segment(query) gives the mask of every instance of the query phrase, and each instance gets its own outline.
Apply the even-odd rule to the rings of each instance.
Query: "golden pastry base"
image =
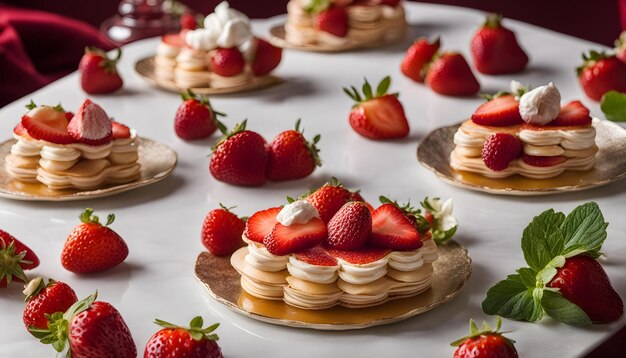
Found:
[[[216,257],[206,252],[200,254],[197,259],[195,269],[196,276],[213,298],[233,311],[254,319],[278,325],[323,330],[340,330],[359,329],[401,321],[435,308],[450,301],[458,295],[471,273],[471,261],[465,248],[453,241],[439,246],[439,257],[433,264],[433,283],[431,288],[417,296],[389,301],[381,305],[367,308],[349,308],[337,306],[324,310],[305,310],[290,306],[282,301],[263,300],[249,295],[241,289],[239,273],[231,266],[229,257]]]
[[[260,77],[252,77],[251,81],[243,85],[224,88],[196,87],[191,88],[194,93],[203,95],[213,95],[239,93],[264,89],[284,82],[281,78],[271,75]],[[135,63],[135,70],[146,82],[155,87],[172,92],[179,93],[186,91],[188,88],[180,88],[172,81],[165,80],[158,78],[155,72],[155,57],[151,56],[140,60]]]
[[[99,189],[85,190],[72,189],[52,190],[40,183],[27,183],[18,181],[9,176],[5,170],[5,157],[10,151],[16,140],[12,139],[0,144],[0,197],[17,200],[34,201],[65,201],[84,200],[108,196],[121,193],[155,183],[162,180],[171,174],[176,166],[177,156],[173,150],[164,144],[145,138],[138,137],[136,140],[138,144],[138,163],[140,167],[140,176],[138,180],[124,184],[112,184]]]
[[[534,195],[547,195],[568,192],[585,190],[608,184],[626,177],[626,131],[614,123],[604,120],[594,120],[593,125],[596,130],[596,143],[599,149],[594,168],[587,171],[573,171],[567,170],[554,178],[546,179],[531,179],[519,175],[498,179],[485,177],[481,175],[464,171],[456,171],[450,167],[449,160],[450,154],[455,147],[453,137],[461,123],[451,126],[439,128],[428,134],[419,144],[417,150],[418,161],[444,181],[452,185],[466,189],[494,194],[525,196]]]

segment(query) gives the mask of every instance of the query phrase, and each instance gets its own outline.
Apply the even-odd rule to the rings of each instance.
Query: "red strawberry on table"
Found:
[[[269,252],[280,256],[304,250],[310,248],[319,244],[326,239],[328,235],[327,228],[324,222],[319,218],[314,218],[303,224],[293,224],[289,226],[285,226],[279,223],[276,223],[270,234],[265,238],[263,242]]]
[[[220,204],[221,208],[209,211],[205,218],[203,223],[201,236],[203,244],[212,255],[219,256],[227,256],[231,254],[239,248],[243,246],[242,235],[246,225],[245,221],[235,215],[227,208]]]
[[[74,141],[68,132],[68,121],[63,108],[59,105],[54,107],[50,106],[37,106],[32,101],[27,107],[30,111],[21,117],[21,123],[22,126],[32,138],[41,140],[57,144],[68,144]]]
[[[488,323],[484,322],[480,330],[472,319],[470,322],[470,335],[451,343],[452,346],[458,347],[454,353],[454,358],[517,358],[518,354],[514,346],[515,342],[503,336],[502,333],[498,332],[501,327],[501,318],[496,315],[496,326],[495,331]]]
[[[231,77],[239,74],[244,71],[245,60],[241,52],[235,47],[233,48],[218,48],[211,59],[211,70],[218,75],[225,77]]]
[[[258,211],[248,218],[243,235],[248,239],[256,242],[263,243],[263,241],[271,232],[277,222],[276,217],[282,208],[283,207],[274,207],[264,210]]]
[[[524,154],[520,157],[522,158],[523,162],[529,165],[539,167],[548,167],[560,164],[566,161],[568,157],[562,156],[535,156]]]
[[[502,15],[496,14],[489,14],[482,25],[474,35],[471,41],[471,51],[474,64],[479,72],[492,75],[522,72],[528,63],[528,57],[518,43],[514,32],[501,25]]]
[[[558,126],[581,126],[590,125],[592,122],[589,109],[584,106],[580,101],[576,100],[570,102],[561,108],[559,115],[556,119],[549,123],[549,125]]]
[[[619,92],[626,93],[626,63],[622,62],[616,56],[598,52],[592,50],[587,54],[583,54],[583,65],[577,68],[579,81],[584,91],[588,97],[598,102],[606,92],[613,90]]]
[[[48,329],[32,329],[31,332],[45,344],[51,344],[57,352],[64,352],[67,348],[69,354],[74,358],[114,357],[119,358],[136,358],[137,350],[131,334],[124,320],[120,314],[111,304],[101,301],[95,301],[97,297],[97,292],[71,306],[65,313],[58,312],[50,316],[50,323]]]
[[[282,57],[282,48],[277,47],[262,39],[257,39],[256,51],[254,57],[252,64],[252,70],[255,76],[264,76],[268,74],[280,64]]]
[[[337,37],[345,37],[348,32],[348,15],[345,7],[341,6],[332,6],[317,14],[314,21],[314,25],[316,29],[333,35]]]
[[[482,104],[471,116],[472,121],[477,124],[487,126],[507,126],[524,123],[519,112],[519,103],[512,94],[506,94],[505,95],[497,96]]]
[[[124,261],[128,255],[128,247],[122,238],[114,231],[108,227],[115,219],[115,214],[109,214],[105,225],[100,224],[98,216],[93,215],[93,209],[87,208],[79,217],[81,223],[72,230],[65,243],[61,255],[61,262],[64,268],[75,273],[86,273],[102,271],[109,269],[116,266]]]
[[[26,306],[23,313],[23,321],[27,329],[35,328],[38,329],[48,329],[48,320],[46,316],[58,312],[66,312],[78,299],[73,289],[65,283],[49,279],[47,285],[41,277],[37,277],[29,282],[24,291],[26,298]]]
[[[309,195],[306,199],[306,201],[315,207],[324,223],[328,223],[335,214],[343,205],[350,201],[351,195],[350,191],[344,188],[340,182],[336,178],[332,178],[330,182],[325,184],[321,187]]]
[[[224,133],[224,137],[214,147],[209,168],[211,173],[217,180],[235,185],[244,186],[259,186],[265,183],[266,177],[265,176],[268,158],[268,151],[266,145],[266,141],[256,132],[245,130],[247,121],[245,120],[241,123],[236,125],[233,131],[229,133]]]
[[[560,293],[568,300],[581,308],[593,322],[612,322],[618,320],[622,315],[624,311],[623,301],[619,295],[612,286],[606,273],[600,264],[596,260],[589,256],[585,255],[579,255],[565,259],[565,264],[561,267],[557,269],[557,273],[547,286],[554,288],[558,288]]]
[[[352,108],[349,118],[349,122],[353,129],[359,134],[370,139],[385,139],[402,138],[407,136],[409,132],[409,125],[402,105],[397,97],[397,93],[391,94],[387,93],[391,80],[388,75],[378,84],[375,94],[367,79],[362,87],[363,97],[355,87],[343,88],[344,92],[353,99],[356,103]]]
[[[440,47],[440,40],[438,37],[431,42],[423,37],[418,39],[409,47],[401,64],[401,70],[404,75],[419,83],[423,83],[426,77],[427,69],[428,65],[436,54]]]
[[[88,99],[86,99],[68,125],[67,129],[71,137],[75,140],[79,142],[94,146],[106,144],[111,141],[112,131],[112,124],[110,119],[106,112],[97,104],[92,102]]]
[[[181,95],[183,102],[178,108],[174,120],[174,127],[176,135],[182,139],[186,140],[203,139],[208,137],[215,132],[218,127],[224,125],[216,119],[218,115],[225,115],[214,110],[210,104],[208,98],[202,96],[198,96],[189,89]]]
[[[511,161],[521,157],[523,153],[523,144],[519,138],[511,134],[505,133],[496,133],[489,136],[483,145],[482,152],[482,158],[486,166],[493,171],[500,171],[506,169]]]
[[[374,246],[384,248],[395,250],[411,250],[420,248],[422,244],[419,233],[413,223],[398,206],[392,203],[385,203],[378,207],[372,214],[372,232],[369,243]]]
[[[347,202],[332,218],[328,224],[328,237],[325,243],[329,247],[342,250],[351,250],[356,249],[364,245],[372,232],[372,215],[366,205],[362,202]]]
[[[321,166],[321,161],[318,154],[319,150],[316,146],[320,139],[320,135],[316,135],[310,143],[304,138],[303,133],[300,129],[300,119],[298,119],[295,126],[295,130],[289,130],[281,132],[269,145],[268,150],[267,179],[274,181],[279,181],[297,179],[306,177],[312,173],[317,166]]]
[[[462,54],[454,52],[444,52],[433,60],[429,67],[426,77],[426,83],[436,92],[443,95],[456,96],[469,96],[474,95],[479,91],[480,86],[470,67]]]
[[[109,59],[107,55],[103,50],[96,48],[86,48],[83,56],[80,61],[78,69],[80,76],[81,86],[86,93],[93,94],[104,94],[114,92],[122,87],[123,81],[118,72],[116,67],[121,57],[122,53],[121,49],[117,48],[117,53],[115,59]]]
[[[8,233],[0,229],[0,288],[7,287],[13,281],[26,282],[27,280],[24,270],[30,270],[39,266],[39,260],[37,256],[32,250]]]
[[[188,328],[179,326],[157,319],[154,323],[164,328],[154,334],[147,343],[144,352],[144,358],[171,358],[175,357],[196,358],[219,358],[223,357],[221,350],[217,342],[218,336],[212,332],[219,327],[219,323],[203,328],[203,320],[200,315],[192,319]]]

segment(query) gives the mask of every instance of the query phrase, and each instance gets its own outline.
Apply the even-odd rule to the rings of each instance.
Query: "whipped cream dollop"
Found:
[[[250,25],[250,21],[248,17],[242,13],[234,9],[230,8],[228,2],[224,1],[216,6],[214,12],[208,15],[204,21],[204,28],[189,31],[185,36],[185,41],[192,49],[211,50],[217,48],[229,48],[241,46],[253,37]]]
[[[316,208],[305,200],[298,200],[286,205],[285,205],[277,215],[276,218],[279,223],[285,226],[289,226],[295,224],[303,224],[309,222],[313,218],[320,218],[319,213]]]
[[[103,108],[87,99],[81,106],[73,119],[68,126],[68,131],[71,133],[78,133],[82,137],[91,140],[99,140],[111,136],[112,130],[112,124],[109,117]]]
[[[549,123],[557,117],[560,111],[560,104],[561,96],[557,87],[551,82],[547,85],[538,87],[522,95],[519,102],[519,112],[523,120],[528,123],[542,125]]]

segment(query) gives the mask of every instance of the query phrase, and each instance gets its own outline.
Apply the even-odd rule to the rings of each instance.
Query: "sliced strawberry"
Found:
[[[74,113],[70,111],[66,112],[65,111],[65,116],[68,121],[71,121],[74,116]]]
[[[327,250],[320,246],[316,246],[297,253],[296,252],[295,257],[299,260],[308,263],[312,265],[321,266],[337,266],[337,259],[332,256],[328,254]]]
[[[115,121],[111,121],[112,127],[112,138],[115,139],[123,139],[130,138],[131,134],[130,128],[129,127],[125,125]]]
[[[321,219],[317,218],[313,218],[308,222],[304,224],[293,224],[289,226],[285,226],[279,223],[276,224],[269,235],[265,238],[263,242],[270,253],[280,256],[304,250],[317,245],[327,238],[327,227]]]
[[[541,167],[549,167],[557,165],[562,163],[566,161],[568,157],[562,156],[535,156],[523,154],[522,159],[525,163],[532,166]]]
[[[511,134],[505,133],[495,133],[488,137],[483,146],[481,154],[483,161],[488,168],[494,171],[500,171],[506,169],[510,162],[520,157],[523,152],[523,144],[519,138]]]
[[[328,253],[332,256],[345,261],[352,264],[363,265],[371,263],[379,260],[383,258],[388,255],[391,251],[390,249],[382,248],[377,248],[366,247],[355,250],[348,250],[328,249]]]
[[[589,109],[584,106],[580,101],[576,100],[568,103],[562,107],[557,118],[548,124],[550,125],[555,126],[583,126],[591,124],[592,120]]]
[[[68,122],[65,116],[62,114],[60,115],[53,115],[49,117],[38,115],[34,118],[27,115],[23,115],[21,123],[31,137],[57,144],[68,144],[73,142],[73,139],[68,132],[67,128]]]
[[[345,37],[348,32],[348,15],[345,7],[337,6],[333,6],[318,14],[315,19],[315,29],[326,32],[338,37]]]
[[[415,227],[402,210],[392,203],[386,203],[377,208],[372,214],[372,234],[370,238],[370,242],[373,246],[397,250],[410,250],[420,248],[422,244],[419,234]]]
[[[429,42],[426,38],[422,37],[417,40],[409,47],[401,64],[401,70],[404,75],[415,81],[422,83],[424,82],[426,75],[427,65],[434,57],[440,46],[440,42],[439,37],[432,42]]]
[[[13,132],[18,136],[23,137],[28,136],[28,132],[27,131],[24,127],[21,122],[14,127]]]
[[[185,46],[185,42],[184,37],[179,34],[168,34],[162,36],[162,42],[168,45],[175,47],[181,48]]]
[[[513,95],[503,95],[494,98],[478,107],[478,108],[471,116],[472,121],[477,124],[487,126],[507,126],[524,123],[519,112],[519,103]]]
[[[189,12],[186,12],[181,15],[180,20],[180,24],[182,29],[195,30],[198,26],[198,22],[195,16]]]
[[[276,216],[283,207],[274,207],[266,210],[259,211],[254,214],[247,220],[245,229],[243,235],[248,239],[256,242],[263,243],[264,239],[270,234],[277,222]]]

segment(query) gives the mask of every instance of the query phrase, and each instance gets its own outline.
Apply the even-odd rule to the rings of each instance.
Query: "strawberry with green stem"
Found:
[[[34,251],[6,232],[0,229],[0,288],[7,287],[12,281],[24,282],[28,281],[23,270],[30,270],[39,266],[39,260]]]
[[[503,332],[499,332],[502,322],[500,317],[496,315],[496,326],[494,330],[485,320],[480,329],[472,319],[470,319],[470,335],[469,335],[451,343],[451,346],[458,347],[455,351],[453,357],[458,358],[518,358],[518,353],[514,346],[515,341],[503,336]]]
[[[106,52],[100,49],[87,47],[83,56],[80,61],[78,68],[82,89],[89,94],[104,94],[114,92],[122,87],[123,81],[117,70],[117,65],[123,52],[118,48],[114,59],[109,58]]]
[[[179,106],[175,115],[174,126],[176,135],[182,139],[187,140],[201,139],[209,137],[219,128],[221,132],[226,132],[225,126],[218,120],[217,116],[227,116],[224,114],[213,109],[207,96],[197,96],[190,88],[185,92],[181,93],[183,103]]]
[[[206,216],[203,223],[201,237],[201,241],[210,253],[216,256],[226,256],[230,255],[239,248],[245,245],[241,238],[246,225],[245,218],[240,218],[231,211],[234,207],[228,208],[220,203],[220,208],[211,210]]]
[[[163,328],[154,334],[147,343],[144,352],[144,358],[157,358],[176,357],[199,358],[222,358],[222,353],[217,341],[220,338],[213,332],[218,328],[219,322],[203,329],[203,320],[201,316],[197,316],[191,320],[189,327],[184,327],[169,323],[159,319],[154,320],[156,324]]]
[[[611,90],[623,93],[626,93],[626,63],[622,62],[614,55],[591,50],[588,54],[583,54],[583,64],[577,70],[579,81],[584,91],[588,97],[596,101],[600,101],[603,95]]]
[[[298,179],[309,176],[317,166],[321,166],[321,162],[317,145],[321,137],[318,133],[311,141],[307,141],[303,134],[305,131],[300,129],[301,120],[297,119],[295,129],[281,132],[269,145],[268,150],[267,179],[274,181],[280,181]]]
[[[352,196],[350,191],[343,187],[342,183],[337,178],[332,177],[330,181],[308,195],[305,200],[316,208],[323,222],[327,224],[339,209],[349,201],[350,201]]]
[[[70,308],[78,299],[73,289],[65,283],[49,279],[47,284],[42,277],[37,277],[29,282],[24,291],[26,304],[23,314],[23,321],[27,329],[48,329],[48,317],[57,312],[64,312]]]

